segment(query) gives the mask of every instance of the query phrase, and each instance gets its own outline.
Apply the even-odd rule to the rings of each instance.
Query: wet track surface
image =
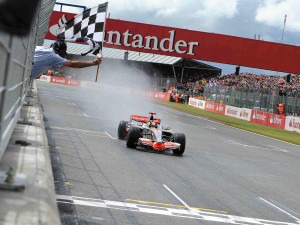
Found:
[[[179,112],[137,99],[128,93],[118,92],[114,93],[104,90],[85,89],[42,82],[37,82],[50,149],[59,208],[63,224],[205,224],[299,224],[300,212],[300,147],[233,128],[211,121]],[[117,128],[120,120],[128,120],[131,114],[147,115],[148,111],[156,111],[164,124],[179,132],[185,132],[187,139],[186,150],[182,157],[173,156],[171,152],[159,153],[142,149],[127,149],[124,141],[117,140]]]

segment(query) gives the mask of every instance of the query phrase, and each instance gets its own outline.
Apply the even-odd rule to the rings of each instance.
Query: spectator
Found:
[[[65,66],[75,68],[82,68],[99,65],[103,61],[99,58],[97,58],[93,61],[73,61],[65,59],[66,56],[67,46],[63,41],[57,41],[51,45],[50,49],[39,46],[36,47],[34,57],[34,62],[32,70],[31,78],[34,79],[39,77],[45,71],[51,67],[62,68],[60,67]]]

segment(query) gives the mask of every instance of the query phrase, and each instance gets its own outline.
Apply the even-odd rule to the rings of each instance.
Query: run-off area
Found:
[[[299,224],[300,213],[299,167],[299,147],[262,136],[246,132],[204,119],[189,115],[159,106],[127,93],[71,87],[57,84],[38,82],[39,93],[43,111],[51,156],[58,203],[63,224],[156,224]],[[164,124],[179,132],[185,133],[187,140],[186,150],[182,157],[173,156],[172,152],[159,153],[143,149],[127,149],[124,141],[117,140],[117,128],[120,120],[128,120],[131,114],[146,115],[153,110]]]

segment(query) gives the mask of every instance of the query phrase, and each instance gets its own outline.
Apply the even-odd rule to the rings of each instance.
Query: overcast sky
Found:
[[[283,26],[284,16],[287,15],[286,25],[283,43],[300,46],[300,0],[109,0],[109,6],[108,10],[111,18],[160,25],[217,33],[248,38],[253,38],[259,35],[262,40],[276,42],[281,42]],[[72,4],[84,5],[88,7],[92,7],[104,1],[97,0],[57,0],[61,2]],[[223,74],[234,72],[235,66],[213,63],[209,62],[208,64],[216,66],[223,69]],[[247,72],[273,74],[277,72],[264,71],[256,69],[241,67],[241,72]],[[81,11],[68,7],[64,7],[62,11],[78,13]],[[60,8],[54,7],[58,10]]]

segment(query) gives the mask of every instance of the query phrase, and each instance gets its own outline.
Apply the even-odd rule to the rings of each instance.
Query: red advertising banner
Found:
[[[216,107],[216,103],[212,102],[210,102],[206,101],[205,108],[205,110],[213,112],[215,112]]]
[[[276,128],[285,129],[285,127],[286,117],[284,116],[279,115],[270,113],[268,113],[268,126]]]
[[[204,32],[147,24],[111,19],[107,19],[106,28],[106,43],[103,45],[106,47],[158,54],[180,57],[237,65],[265,69],[293,73],[300,74],[300,67],[298,62],[300,61],[300,47],[296,46],[257,40]],[[55,35],[58,25],[58,21],[64,13],[69,21],[75,14],[53,11],[50,19],[49,30],[51,32],[46,35],[46,39],[56,39]]]
[[[224,116],[225,113],[226,105],[217,103],[215,103],[216,108],[215,106],[215,112],[220,113],[218,114],[223,114]]]
[[[53,83],[68,85],[80,87],[81,83],[81,81],[79,80],[75,80],[63,78],[57,77],[51,77],[51,78],[50,82]]]
[[[50,82],[53,83],[63,84],[67,84],[67,79],[63,78],[55,77],[51,77],[51,78]]]
[[[250,121],[256,123],[276,128],[285,129],[285,127],[286,117],[271,113],[264,112],[255,110],[252,110],[251,119]]]
[[[165,101],[169,102],[170,100],[170,93],[163,92],[149,91],[145,91],[146,95],[147,96],[154,99],[158,100]]]
[[[268,114],[269,113],[255,110],[252,110],[250,121],[251,122],[256,123],[267,126],[268,124]]]

